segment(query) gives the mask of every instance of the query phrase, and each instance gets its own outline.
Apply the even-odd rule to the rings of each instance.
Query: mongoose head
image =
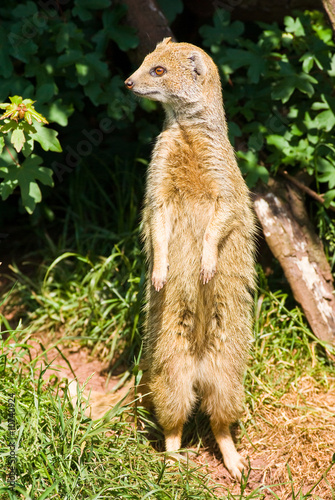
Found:
[[[155,50],[146,56],[142,64],[125,82],[126,87],[139,96],[144,97],[170,105],[174,108],[179,108],[196,103],[209,106],[210,101],[216,100],[217,104],[221,99],[221,89],[220,80],[217,68],[212,59],[201,49],[191,44],[185,43],[173,43],[170,38],[166,38],[158,44]]]

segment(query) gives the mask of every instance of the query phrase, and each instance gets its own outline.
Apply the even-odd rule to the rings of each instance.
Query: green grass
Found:
[[[3,320],[0,385],[1,400],[0,415],[1,477],[4,485],[0,489],[0,499],[95,499],[102,498],[137,499],[153,498],[158,499],[262,499],[270,487],[258,487],[251,491],[246,489],[246,481],[239,494],[233,493],[213,481],[205,469],[192,466],[169,466],[165,463],[163,453],[155,450],[151,443],[159,442],[161,450],[162,435],[156,425],[143,409],[138,409],[136,418],[147,425],[146,431],[130,423],[122,406],[117,405],[104,420],[93,422],[84,415],[84,410],[78,403],[73,408],[66,391],[63,397],[59,384],[54,388],[46,385],[36,359],[29,361],[29,340],[32,329],[19,327],[15,330],[8,330],[8,324]],[[255,329],[256,333],[251,363],[246,376],[247,404],[251,413],[261,396],[266,404],[267,394],[272,403],[288,390],[291,383],[303,373],[311,375],[322,386],[325,372],[334,376],[334,370],[329,364],[319,343],[316,351],[310,345],[312,335],[306,326],[299,309],[288,311],[285,306],[285,295],[263,289],[256,301],[260,307]],[[15,494],[5,486],[7,468],[6,459],[9,451],[7,442],[6,406],[10,392],[16,393],[17,448],[18,481]],[[202,438],[208,431],[208,421],[200,416],[185,428],[186,439],[200,443]],[[294,493],[296,499],[319,498],[302,494],[291,480]],[[247,434],[254,423],[246,422],[241,430]],[[92,277],[81,284],[82,289],[92,287]],[[50,303],[42,301],[41,309]],[[56,266],[50,269],[46,281]],[[290,468],[286,479],[290,483]],[[325,467],[319,474],[328,472]],[[71,257],[66,256],[60,263]],[[148,440],[148,427],[151,441]]]
[[[4,486],[0,488],[0,498],[42,499],[46,498],[75,499],[121,498],[128,499],[161,498],[215,498],[215,486],[206,475],[197,470],[186,467],[168,467],[164,461],[162,454],[154,451],[143,431],[137,430],[124,419],[124,409],[118,405],[110,413],[106,419],[94,423],[84,415],[84,409],[78,404],[73,408],[68,397],[64,397],[58,392],[46,387],[42,377],[43,372],[36,367],[36,359],[27,364],[22,361],[29,351],[29,332],[22,330],[2,333],[9,335],[2,345],[1,364],[2,375],[0,384],[1,400],[1,416],[2,424],[0,430],[1,462],[1,477],[4,484],[6,479],[6,458],[8,454],[8,448],[6,444],[6,406],[10,392],[16,393],[17,453],[18,480],[15,494]],[[141,411],[142,422],[147,420],[145,413]]]
[[[57,221],[37,226],[34,230],[36,240],[22,261],[12,266],[12,278],[17,284],[4,300],[3,314],[19,307],[16,316],[24,320],[14,330],[5,318],[1,315],[0,390],[0,448],[1,468],[0,499],[138,499],[250,499],[279,498],[275,491],[278,485],[247,487],[247,477],[240,488],[226,488],[214,481],[206,470],[190,464],[169,466],[164,460],[162,432],[150,415],[140,408],[117,406],[104,420],[93,422],[86,417],[80,404],[72,406],[65,385],[48,386],[43,379],[39,360],[31,359],[29,339],[37,332],[50,338],[54,332],[67,344],[75,340],[91,349],[92,355],[111,362],[111,370],[130,369],[141,348],[142,298],[144,278],[144,261],[139,241],[138,220],[142,186],[135,187],[136,172],[135,163],[128,165],[115,161],[113,173],[101,162],[99,179],[84,166],[68,175],[68,200],[62,198],[65,191],[62,186],[54,195],[59,197],[59,205],[55,211]],[[293,305],[292,297],[281,291],[274,291],[259,267],[259,291],[255,298],[255,334],[249,366],[245,377],[246,397],[246,416],[240,424],[241,436],[256,451],[258,446],[253,437],[264,420],[263,408],[285,409],[280,401],[303,375],[311,377],[318,389],[326,391],[335,371],[325,352],[325,346],[313,336],[300,309]],[[6,483],[8,447],[7,414],[8,397],[12,391],[16,394],[18,480],[15,494],[9,490]],[[197,448],[209,444],[209,420],[199,413],[185,427],[183,446]],[[301,500],[321,498],[303,491],[301,484],[294,480],[289,464],[284,479],[292,497]],[[314,488],[320,480],[324,485],[333,472],[331,457],[315,477]],[[106,195],[108,182],[114,185],[114,197]],[[329,485],[329,498],[335,499],[335,488]],[[128,418],[130,411],[139,425],[135,426]]]
[[[65,335],[82,336],[83,343],[94,349],[92,354],[98,354],[100,350],[109,350],[109,361],[113,359],[117,347],[121,350],[128,349],[128,356],[133,357],[134,348],[139,346],[139,324],[144,278],[143,259],[138,245],[133,247],[131,259],[127,255],[127,249],[131,243],[138,240],[138,234],[131,234],[112,249],[111,254],[107,257],[91,257],[73,252],[64,252],[49,265],[44,265],[44,276],[35,282],[16,267],[13,270],[18,281],[14,292],[17,303],[24,301],[30,305],[31,309],[28,316],[29,323],[34,331],[43,332],[64,331]]]

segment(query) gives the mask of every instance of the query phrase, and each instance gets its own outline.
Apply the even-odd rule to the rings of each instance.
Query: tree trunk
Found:
[[[323,5],[325,10],[327,13],[332,25],[333,31],[334,33],[335,31],[335,0],[322,0]]]
[[[122,0],[123,4],[127,5],[128,9],[127,18],[127,25],[135,28],[138,37],[140,42],[138,47],[130,53],[130,57],[137,65],[141,64],[145,56],[154,50],[157,43],[161,41],[166,37],[175,38],[169,26],[166,18],[159,8],[155,0]]]
[[[321,242],[317,236],[307,214],[302,197],[297,189],[288,183],[271,180],[268,187],[263,186],[261,190],[257,192],[254,202],[255,210],[262,226],[265,238],[273,254],[279,261],[288,280],[295,298],[301,305],[312,330],[317,337],[323,341],[334,343],[335,339],[335,300],[332,275]]]

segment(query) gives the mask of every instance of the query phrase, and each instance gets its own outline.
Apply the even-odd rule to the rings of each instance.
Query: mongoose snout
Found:
[[[165,38],[125,82],[126,87],[138,95],[162,102],[166,116],[162,133],[158,137],[148,170],[143,213],[143,240],[148,263],[148,276],[146,289],[145,360],[155,412],[164,431],[167,451],[172,452],[180,449],[183,425],[192,412],[197,400],[201,399],[201,408],[209,417],[226,466],[233,477],[239,479],[248,462],[237,453],[228,427],[240,417],[243,407],[244,392],[242,384],[252,331],[252,295],[255,285],[254,246],[255,224],[248,190],[237,165],[233,149],[228,138],[219,73],[213,61],[202,49],[188,43],[175,43]]]
[[[132,80],[128,79],[124,81],[125,85],[128,89],[132,89],[132,88],[134,84]]]

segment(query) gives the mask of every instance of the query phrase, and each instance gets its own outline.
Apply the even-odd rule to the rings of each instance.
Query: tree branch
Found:
[[[325,202],[323,195],[320,195],[314,191],[294,177],[290,175],[285,171],[279,173],[281,175],[292,183],[301,190],[317,201],[322,204],[326,203]],[[326,208],[333,211],[335,211],[335,207],[331,206],[330,206]]]

